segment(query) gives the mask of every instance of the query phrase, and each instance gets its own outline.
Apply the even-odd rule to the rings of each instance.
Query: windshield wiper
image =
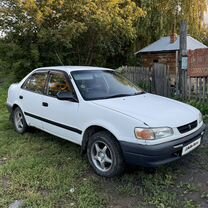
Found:
[[[110,96],[100,97],[92,99],[93,100],[105,99],[116,98],[122,97],[133,96],[143,94],[147,92],[144,91],[140,91],[142,92],[137,92],[132,94],[128,94],[120,93],[122,94],[117,94]]]
[[[147,93],[144,91],[140,91],[142,92],[137,92],[132,95],[139,95]]]
[[[104,98],[106,99],[113,98],[124,97],[128,96],[132,96],[132,94],[117,94],[115,95],[110,96]]]
[[[105,98],[105,99],[116,98],[121,97],[132,96],[144,94],[147,92],[143,91],[140,91],[142,92],[137,92],[133,94],[118,94],[106,97]]]

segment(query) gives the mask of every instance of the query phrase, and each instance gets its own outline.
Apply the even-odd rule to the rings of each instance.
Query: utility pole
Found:
[[[183,20],[181,23],[180,32],[180,54],[179,67],[180,65],[179,74],[179,88],[180,94],[184,100],[185,96],[186,97],[187,76],[188,62],[187,42],[187,25],[186,21]]]

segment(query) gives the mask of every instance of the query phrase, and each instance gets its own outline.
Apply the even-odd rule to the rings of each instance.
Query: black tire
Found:
[[[87,148],[87,154],[90,164],[94,170],[97,174],[103,177],[112,177],[120,175],[123,173],[125,165],[123,158],[122,152],[118,142],[113,135],[106,131],[101,131],[92,135],[92,136],[89,140]]]
[[[24,115],[22,111],[19,107],[17,107],[13,110],[12,115],[12,119],[14,127],[17,133],[18,132],[20,134],[22,134],[26,132],[28,128],[28,126],[25,119]],[[19,119],[19,123],[18,121]]]

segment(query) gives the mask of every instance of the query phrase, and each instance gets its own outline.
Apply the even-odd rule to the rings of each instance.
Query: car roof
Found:
[[[35,71],[38,70],[51,70],[64,71],[68,73],[72,72],[73,71],[88,70],[111,70],[113,69],[99,67],[85,66],[51,66],[49,67],[43,67],[35,69]]]

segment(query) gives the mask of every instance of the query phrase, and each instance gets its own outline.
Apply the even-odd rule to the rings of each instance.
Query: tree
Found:
[[[20,46],[22,50],[26,52],[21,59],[25,62],[25,58],[30,62],[25,66],[20,66],[17,71],[24,69],[25,73],[21,72],[21,76],[37,66],[48,65],[68,64],[89,65],[105,65],[113,63],[109,57],[111,57],[122,54],[124,49],[137,37],[137,23],[139,19],[144,13],[141,8],[137,6],[135,2],[131,0],[44,0],[3,0],[1,4],[0,27],[7,35],[6,40],[12,40],[16,44]],[[117,63],[118,67],[121,63]]]
[[[146,44],[152,42],[156,40],[162,36],[165,36],[170,34],[175,30],[176,33],[179,33],[181,19],[186,20],[189,26],[189,33],[195,37],[201,40],[202,32],[204,31],[203,22],[203,17],[204,13],[207,9],[207,0],[178,0],[174,1],[170,0],[141,0],[140,2],[141,8],[145,11],[147,15],[140,19],[138,26],[138,38],[144,40],[143,43]],[[143,27],[143,30],[139,29]]]
[[[163,36],[168,35],[174,31],[179,32],[179,26],[182,19],[186,19],[189,24],[189,33],[199,39],[205,39],[207,32],[202,23],[203,14],[207,7],[207,0],[177,0],[175,1],[169,0],[73,0],[2,0],[0,3],[0,31],[7,35],[1,40],[1,44],[8,45],[8,51],[5,56],[0,51],[0,61],[8,57],[7,61],[14,64],[9,65],[20,78],[36,67],[52,65],[92,65],[114,67],[129,63],[129,61],[133,56],[133,52],[141,48]],[[7,55],[13,52],[13,56]]]

